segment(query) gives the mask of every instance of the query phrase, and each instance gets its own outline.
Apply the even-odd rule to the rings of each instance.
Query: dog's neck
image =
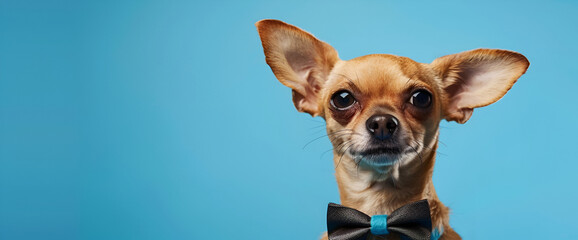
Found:
[[[360,166],[347,154],[343,156],[335,154],[334,160],[336,167],[336,176],[341,198],[341,203],[346,206],[357,209],[369,215],[385,214],[389,214],[394,210],[406,204],[423,199],[433,200],[438,201],[437,196],[433,187],[432,176],[437,146],[437,141],[433,141],[430,147],[427,148],[414,159],[408,159],[388,167],[382,171],[378,171]]]

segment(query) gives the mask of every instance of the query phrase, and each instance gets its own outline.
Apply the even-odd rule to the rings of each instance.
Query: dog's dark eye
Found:
[[[432,101],[432,94],[425,90],[417,90],[417,91],[413,93],[412,97],[410,99],[410,103],[415,106],[419,108],[426,108],[430,106]]]
[[[331,98],[331,102],[332,106],[338,110],[345,110],[353,106],[356,101],[355,99],[351,93],[345,90],[341,90],[333,94]]]

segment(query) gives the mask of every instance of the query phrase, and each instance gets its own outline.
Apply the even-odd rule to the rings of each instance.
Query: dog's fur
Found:
[[[376,54],[359,57],[348,61],[340,60],[337,53],[331,46],[299,28],[277,20],[263,20],[256,23],[268,64],[279,81],[292,89],[294,106],[300,111],[325,118],[328,134],[334,148],[334,161],[341,200],[341,204],[357,209],[369,215],[388,214],[405,204],[426,198],[430,205],[433,226],[444,230],[441,239],[462,239],[449,225],[449,209],[439,201],[432,182],[432,176],[438,142],[439,124],[442,119],[464,123],[471,117],[474,108],[486,106],[502,98],[529,66],[528,60],[521,54],[505,50],[479,49],[441,57],[429,64],[419,63],[405,57],[383,54]],[[387,136],[381,135],[377,138],[368,125],[368,120],[375,116],[385,116],[396,120],[391,127],[393,133]],[[345,92],[356,100],[346,109],[336,107],[333,100],[340,101],[334,94]],[[428,92],[431,96],[428,106],[416,104],[412,101],[426,101]],[[394,235],[388,235],[387,239],[399,239]],[[426,94],[415,99],[416,94]]]

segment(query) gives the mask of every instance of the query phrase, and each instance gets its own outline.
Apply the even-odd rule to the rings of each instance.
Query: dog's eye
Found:
[[[417,90],[417,91],[413,93],[412,97],[410,99],[410,103],[415,106],[419,108],[426,108],[430,106],[432,101],[432,94],[425,90]]]
[[[352,94],[344,89],[333,94],[331,98],[331,102],[332,106],[338,110],[344,110],[348,109],[352,106],[353,106],[356,101]]]

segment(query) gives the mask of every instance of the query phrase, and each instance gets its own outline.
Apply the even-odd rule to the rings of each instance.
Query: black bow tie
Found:
[[[429,205],[426,199],[405,205],[395,210],[389,215],[376,215],[371,217],[357,210],[333,203],[328,204],[327,221],[328,235],[330,240],[365,240],[370,232],[375,235],[385,235],[394,232],[402,235],[414,240],[429,240],[432,229],[431,219]]]

